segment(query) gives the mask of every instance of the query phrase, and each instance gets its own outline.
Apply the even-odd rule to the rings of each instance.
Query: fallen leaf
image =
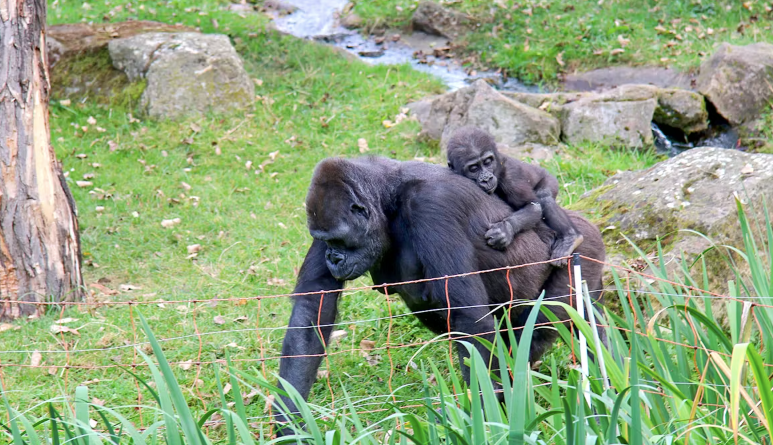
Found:
[[[555,59],[558,64],[563,67],[565,64],[562,58],[563,56],[563,52],[561,52],[556,55]]]
[[[624,38],[621,34],[620,36],[619,34],[617,39],[621,46],[621,47],[625,47],[630,43],[630,39]]]
[[[118,148],[118,144],[115,142],[111,140],[110,139],[107,143],[109,148],[109,151],[112,152],[116,151]]]
[[[90,125],[96,125],[97,121],[96,120],[93,116],[89,116],[88,120],[87,118],[87,123]]]
[[[286,285],[286,281],[284,279],[280,278],[272,278],[274,277],[267,279],[267,284],[270,286],[282,286]]]
[[[173,218],[175,219],[162,220],[161,225],[165,228],[170,228],[176,225],[181,223],[181,219],[179,218]]]
[[[223,394],[228,394],[230,391],[232,387],[230,383],[226,383],[223,388]]]
[[[197,253],[201,251],[202,247],[200,244],[193,244],[187,246],[187,250],[188,254],[193,254]]]
[[[30,363],[32,367],[39,367],[42,361],[42,355],[39,351],[35,350],[31,355],[31,361]]]
[[[243,398],[243,405],[250,405],[252,402],[255,396],[259,395],[259,391],[255,390],[253,390]]]
[[[118,288],[122,291],[127,292],[135,290],[139,290],[143,289],[141,287],[130,284],[120,284]]]
[[[93,405],[102,406],[102,407],[105,406],[105,401],[94,397],[91,402]]]
[[[321,379],[329,377],[329,371],[327,370],[318,370],[317,373],[317,379]]]
[[[348,334],[345,330],[334,330],[330,335],[329,339],[329,343],[332,344],[344,339]]]
[[[248,317],[244,316],[239,316],[234,319],[234,322],[242,322],[247,321]]]
[[[222,325],[225,324],[225,318],[220,315],[218,315],[213,318],[213,322],[218,325]]]
[[[67,318],[63,318],[55,321],[54,323],[59,324],[65,324],[73,322],[78,321],[78,319],[69,317]]]
[[[0,325],[0,333],[3,332],[11,330],[19,330],[22,328],[19,326],[8,323],[3,323],[1,324]]]
[[[374,366],[378,364],[381,360],[381,356],[379,355],[372,355],[365,353],[363,355],[364,359],[365,357],[366,363],[370,366]]]
[[[61,333],[72,333],[76,335],[80,335],[78,331],[75,329],[65,326],[58,325],[54,324],[52,324],[50,328],[50,332],[54,334]]]
[[[625,50],[621,48],[617,48],[610,51],[610,55],[617,55],[625,52]]]
[[[189,127],[195,133],[197,133],[201,131],[201,127],[195,123],[191,123]]]
[[[370,150],[367,143],[366,139],[362,138],[359,138],[357,142],[357,143],[360,153],[364,153]]]
[[[750,175],[754,173],[754,169],[752,165],[747,163],[741,170],[740,173],[743,175]]]
[[[192,360],[188,360],[186,361],[180,362],[179,365],[180,368],[187,371],[187,370],[191,369],[193,363]]]
[[[264,413],[269,413],[274,403],[275,397],[274,395],[270,395],[266,398],[266,402],[264,408]]]
[[[71,105],[71,100],[69,99],[59,100],[60,105],[64,106],[68,106]]]
[[[91,172],[93,173],[87,173],[83,175],[83,179],[86,180],[94,179],[95,177],[95,173]]]
[[[360,344],[360,348],[362,352],[368,351],[372,351],[374,349],[375,345],[375,341],[369,340],[361,340]]]
[[[89,181],[76,181],[76,184],[77,186],[82,188],[91,187],[93,186],[93,182]]]
[[[98,283],[93,283],[89,285],[89,286],[95,289],[108,296],[118,295],[118,292],[103,285]]]
[[[192,186],[191,186],[185,182],[181,182],[181,186],[184,190],[189,191],[192,189]]]

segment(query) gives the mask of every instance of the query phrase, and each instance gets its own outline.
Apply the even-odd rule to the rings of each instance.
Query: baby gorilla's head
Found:
[[[499,174],[501,170],[501,166],[495,140],[491,134],[477,127],[465,126],[455,131],[447,143],[447,152],[448,166],[456,173],[464,176],[475,181],[481,189],[490,194],[497,190]]]

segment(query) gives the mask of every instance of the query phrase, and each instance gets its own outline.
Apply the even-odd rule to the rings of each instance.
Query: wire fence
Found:
[[[231,360],[234,366],[253,370],[272,382],[281,356],[280,343],[288,327],[272,313],[271,305],[294,297],[323,294],[328,292],[309,293],[262,295],[243,298],[141,300],[107,299],[57,303],[51,302],[24,302],[44,307],[47,312],[56,311],[60,319],[52,324],[53,328],[38,336],[51,336],[45,347],[25,347],[26,341],[22,338],[15,344],[0,342],[0,382],[11,401],[24,410],[50,398],[72,393],[74,386],[105,384],[105,392],[113,391],[112,398],[130,406],[141,428],[144,424],[143,412],[150,410],[146,389],[124,370],[145,375],[146,364],[137,352],[150,349],[141,331],[137,311],[151,305],[179,313],[181,333],[157,338],[179,375],[181,381],[203,412],[220,404],[220,398],[213,394],[212,367],[226,367],[224,350],[230,348],[237,352]],[[363,397],[353,397],[351,401],[360,414],[388,411],[385,402],[406,408],[417,406],[427,399],[411,397],[420,379],[402,379],[397,388],[396,373],[418,372],[416,363],[423,359],[418,351],[440,345],[441,349],[433,350],[433,359],[439,362],[437,354],[448,354],[449,363],[456,363],[453,342],[474,337],[468,334],[451,334],[450,316],[453,311],[485,308],[491,311],[512,309],[527,302],[513,298],[512,270],[529,267],[545,267],[546,261],[515,266],[377,286],[358,286],[342,290],[342,294],[354,298],[381,298],[387,309],[382,315],[353,319],[344,311],[338,315],[343,319],[327,325],[296,327],[289,329],[316,329],[331,327],[336,337],[328,345],[312,398],[320,395],[320,386],[326,386],[324,401],[330,409],[335,409],[339,382],[355,372],[365,376],[374,371],[385,382],[373,382],[384,391]],[[617,272],[624,288],[605,288],[602,293],[607,301],[618,299],[632,309],[638,298],[674,297],[703,300],[706,305],[714,300],[735,301],[748,305],[752,319],[756,321],[755,308],[773,308],[769,297],[737,298],[712,292],[679,282],[666,280],[645,272],[583,257],[584,261],[594,262]],[[498,273],[507,281],[509,293],[491,304],[450,307],[448,282],[470,276]],[[94,314],[96,309],[110,310],[112,317],[124,318],[131,330],[123,344],[99,344],[96,337],[81,339],[77,329],[67,327],[67,317],[77,313]],[[445,282],[445,305],[412,313],[399,304],[388,288],[433,282]],[[255,325],[226,328],[203,329],[199,308],[216,305],[245,307],[257,314]],[[448,334],[434,337],[424,334],[417,336],[412,316],[437,313],[448,320]],[[656,326],[667,328],[668,321],[658,321],[646,331],[617,326],[598,320],[599,329],[614,329],[627,335],[654,336]],[[700,342],[697,328],[692,325],[693,344],[662,338],[656,340],[681,347],[729,356],[725,351],[713,351]],[[356,341],[354,332],[360,325],[379,332],[375,341]],[[260,423],[270,421],[269,409],[261,405],[252,410],[250,420]],[[577,301],[571,285],[566,293],[551,298],[572,305]],[[653,283],[669,284],[681,292],[675,295],[655,290]],[[643,380],[644,390],[662,395],[658,382]],[[250,346],[243,351],[236,342],[224,343],[233,338],[250,339]],[[576,363],[578,343],[569,343],[570,363]],[[47,385],[30,373],[48,373],[52,381]],[[150,323],[152,328],[172,322],[159,316]],[[538,323],[538,328],[551,328],[552,322]],[[696,362],[692,365],[697,376],[703,371]],[[34,388],[27,388],[22,382],[37,381]],[[255,398],[259,391],[252,391],[246,398]],[[206,425],[218,425],[220,421],[211,419]],[[672,382],[677,385],[695,382]],[[571,282],[572,269],[567,267]],[[633,326],[641,326],[638,319]]]

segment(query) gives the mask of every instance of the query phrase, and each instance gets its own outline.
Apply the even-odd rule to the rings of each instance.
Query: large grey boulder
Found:
[[[541,109],[561,119],[566,104],[584,99],[595,102],[626,102],[656,98],[657,102],[653,117],[653,121],[660,125],[664,125],[678,129],[688,134],[702,131],[708,128],[708,114],[703,96],[692,91],[674,88],[661,89],[651,85],[639,84],[626,84],[605,92],[567,92],[547,93],[503,92],[507,97],[530,106]]]
[[[582,98],[576,101],[563,105],[561,115],[563,141],[570,144],[576,144],[584,142],[594,142],[608,145],[637,148],[650,145],[653,141],[651,125],[657,104],[658,88],[646,85],[626,85],[601,94]]]
[[[736,197],[753,205],[747,207],[751,217],[763,222],[762,200],[773,195],[773,155],[744,153],[736,150],[703,147],[692,149],[643,171],[620,173],[607,180],[604,185],[588,193],[575,207],[586,211],[604,231],[605,243],[613,249],[627,246],[623,234],[647,251],[651,251],[659,238],[665,245],[665,251],[677,261],[672,261],[672,267],[679,267],[679,257],[685,255],[690,262],[712,245],[727,245],[743,248],[743,241],[737,217]],[[711,278],[718,289],[734,276],[722,259],[714,257],[709,263],[712,271]],[[709,240],[688,231],[681,229],[688,229],[706,235]]]
[[[515,92],[502,92],[503,95],[516,101],[527,105],[531,107],[540,109],[560,119],[561,114],[563,110],[563,106],[570,102],[574,102],[583,98],[592,97],[595,93],[572,92],[540,93]]]
[[[254,87],[243,66],[242,62],[227,36],[215,34],[181,33],[149,33],[111,41],[108,46],[113,65],[127,74],[130,79],[146,78],[147,85],[142,97],[142,103],[150,117],[175,119],[187,115],[209,112],[226,112],[244,108],[254,101]]]
[[[548,113],[510,99],[495,90],[482,79],[472,85],[458,90],[411,104],[409,107],[422,125],[422,136],[431,139],[440,140],[442,148],[454,130],[464,125],[473,125],[490,132],[499,143],[509,146],[516,146],[528,143],[534,143],[544,145],[554,145],[559,142],[560,130],[559,121]]]
[[[691,91],[680,89],[664,89],[659,91],[658,96],[658,105],[655,111],[653,119],[658,125],[665,125],[679,129],[688,134],[703,131],[708,128],[708,114],[703,96],[697,93]]]
[[[445,37],[451,39],[455,39],[469,31],[472,24],[472,20],[470,16],[444,7],[435,2],[423,0],[418,5],[412,17],[412,25],[414,30]]]
[[[735,46],[723,42],[708,60],[701,65],[700,73],[697,79],[697,88],[715,107],[718,113],[734,125],[738,125],[755,120],[767,107],[773,96],[773,45],[766,43],[757,43],[746,46]]]

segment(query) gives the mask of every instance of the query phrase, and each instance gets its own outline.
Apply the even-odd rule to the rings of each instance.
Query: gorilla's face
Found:
[[[501,166],[495,140],[491,134],[476,127],[467,126],[454,131],[447,144],[448,165],[455,173],[460,174],[476,182],[479,187],[487,193],[491,194],[497,189]]]
[[[480,188],[489,194],[493,193],[496,189],[498,185],[498,180],[495,170],[497,165],[496,158],[492,151],[485,151],[479,156],[468,160],[463,167],[463,174],[470,179],[474,180]]]
[[[364,178],[354,181],[344,175],[346,164],[342,159],[336,162],[322,163],[316,171],[306,199],[307,220],[310,233],[314,238],[327,244],[326,263],[331,274],[338,280],[352,280],[364,274],[380,260],[389,244],[385,217],[381,209],[376,203],[372,194],[358,193],[357,182],[366,183],[368,178]]]
[[[491,194],[497,189],[498,183],[498,171],[499,165],[496,152],[491,150],[485,150],[481,152],[474,150],[456,150],[453,156],[449,150],[449,165],[455,172],[475,181],[480,188],[487,193]]]

